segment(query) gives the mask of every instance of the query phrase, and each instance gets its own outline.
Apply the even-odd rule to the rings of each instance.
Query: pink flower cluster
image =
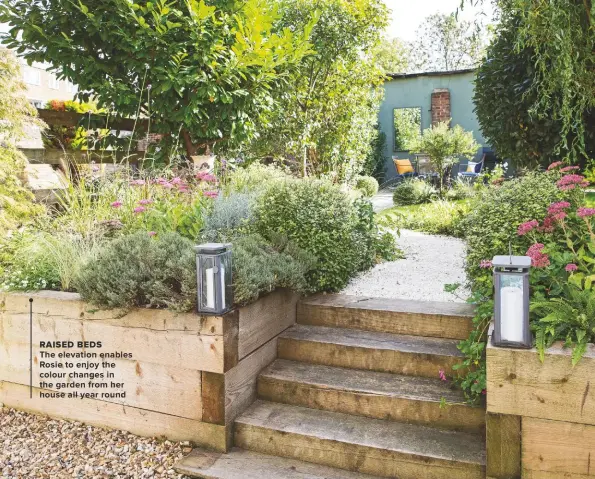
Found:
[[[205,171],[201,171],[196,174],[196,178],[200,181],[215,183],[217,180],[216,176],[210,173]]]
[[[140,206],[141,205],[148,205],[153,203],[153,200],[151,199],[143,199],[139,201]]]
[[[439,369],[439,378],[443,381],[447,381],[447,378],[445,374],[445,371],[441,369],[440,371]]]
[[[487,260],[485,259],[480,261],[480,268],[488,269],[492,267],[493,265],[491,260]]]
[[[578,170],[581,168],[578,166],[568,166],[560,169],[560,172],[566,172]]]
[[[581,207],[577,209],[577,216],[583,218],[585,218],[595,216],[595,208]]]
[[[557,168],[563,164],[563,162],[562,161],[558,161],[550,164],[547,169],[548,171]]]
[[[205,191],[203,192],[204,196],[205,196],[209,198],[217,198],[219,193],[217,192],[219,191]]]
[[[539,243],[535,243],[527,249],[526,255],[530,257],[532,261],[532,266],[538,268],[544,268],[550,266],[550,260],[547,254],[542,252],[543,248],[545,247],[544,244]]]
[[[568,272],[572,272],[578,270],[578,266],[577,265],[573,263],[570,263],[566,265],[565,270]]]
[[[561,202],[552,203],[548,208],[548,214],[553,215],[557,214],[561,212],[562,212],[568,208],[570,208],[571,204],[569,202],[565,201],[561,201]]]
[[[138,179],[130,181],[130,185],[137,186],[143,186],[147,183],[144,182],[146,181],[141,179]]]
[[[530,220],[530,221],[523,223],[518,227],[517,232],[518,235],[521,236],[525,235],[539,226],[539,222],[536,220]]]
[[[123,204],[121,201],[115,201],[111,203],[111,207],[116,209],[120,208]]]
[[[584,176],[575,174],[572,174],[564,176],[556,183],[559,189],[564,191],[571,190],[577,187],[588,187],[589,183]]]
[[[154,184],[155,183],[166,189],[172,189],[177,188],[177,190],[181,192],[185,192],[189,190],[187,183],[182,179],[178,177],[175,177],[170,180],[161,177],[154,180]]]

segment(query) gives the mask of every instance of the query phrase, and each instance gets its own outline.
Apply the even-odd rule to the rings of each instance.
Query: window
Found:
[[[412,149],[413,142],[418,138],[421,132],[421,107],[412,107],[410,108],[398,108],[393,110],[394,132],[394,151],[408,151]]]
[[[38,69],[28,66],[23,69],[23,79],[27,84],[34,85],[41,85],[41,77],[40,72]]]
[[[50,89],[59,90],[60,81],[59,83],[59,81],[54,74],[49,74],[48,77],[48,86]]]

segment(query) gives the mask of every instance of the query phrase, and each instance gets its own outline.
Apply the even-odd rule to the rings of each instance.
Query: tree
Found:
[[[491,116],[479,102],[489,96],[503,95],[502,109],[509,109],[517,121],[499,130],[497,125],[490,125],[489,139],[500,144],[505,151],[511,151],[514,141],[518,142],[517,149],[525,148],[527,152],[517,151],[517,155],[510,155],[525,161],[529,155],[546,160],[556,156],[583,163],[595,154],[595,32],[593,21],[594,5],[591,0],[556,0],[552,1],[506,0],[493,0],[500,12],[501,20],[487,58],[480,71],[485,73],[477,82],[482,92],[476,103],[480,120],[487,125],[503,117],[504,112]]]
[[[475,154],[480,146],[474,139],[472,132],[468,132],[458,125],[456,125],[452,128],[449,127],[449,122],[441,122],[423,131],[418,140],[413,146],[413,150],[425,153],[429,156],[430,163],[439,174],[439,186],[441,194],[444,189],[444,181],[448,174],[453,164],[457,162],[460,156],[471,156]]]
[[[204,0],[158,0],[151,2],[136,0],[83,0],[72,2],[57,0],[5,0],[0,8],[0,21],[8,23],[11,28],[4,42],[30,61],[47,61],[59,75],[80,86],[79,99],[87,100],[93,95],[99,106],[113,108],[118,114],[135,117],[140,113],[150,118],[152,124],[175,139],[180,135],[188,156],[218,144],[243,142],[253,136],[255,121],[260,113],[274,105],[271,90],[288,79],[290,70],[310,51],[309,36],[315,16],[299,30],[278,29],[279,7],[268,0],[249,0],[240,3],[222,0],[207,5]]]
[[[377,47],[374,52],[374,56],[376,64],[384,73],[403,73],[408,71],[410,61],[409,54],[410,54],[408,45],[402,40],[398,38],[383,38]]]
[[[289,85],[280,92],[279,106],[261,122],[260,138],[251,145],[246,155],[259,157],[270,156],[288,158],[300,163],[303,174],[328,174],[340,180],[349,180],[359,172],[377,134],[375,124],[382,93],[379,87],[384,75],[376,66],[371,52],[380,40],[387,21],[386,6],[379,0],[282,0],[282,25],[298,31],[310,23],[313,15],[320,15],[310,37],[315,54],[303,58]]]
[[[471,22],[457,20],[454,14],[443,14],[437,13],[427,17],[417,30],[416,34],[417,38],[410,46],[411,68],[415,71],[445,71],[456,70],[474,67],[480,62],[484,51],[485,43],[480,29],[475,28]]]
[[[35,117],[36,111],[29,103],[25,95],[25,86],[21,79],[21,70],[17,60],[8,50],[0,50],[0,239],[5,236],[6,232],[21,225],[41,210],[41,206],[33,204],[33,195],[23,184],[20,178],[24,175],[25,157],[16,147],[16,141],[24,135],[24,128],[29,125],[43,125]]]

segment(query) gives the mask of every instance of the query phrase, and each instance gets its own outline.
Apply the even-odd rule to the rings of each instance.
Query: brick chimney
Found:
[[[450,93],[448,89],[434,89],[431,95],[431,116],[432,126],[433,126],[440,122],[449,121],[451,117],[450,102]]]

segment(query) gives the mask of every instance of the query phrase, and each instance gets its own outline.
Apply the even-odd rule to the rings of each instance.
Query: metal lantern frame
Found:
[[[492,344],[496,346],[523,349],[530,349],[532,345],[532,337],[529,318],[529,275],[531,264],[531,258],[526,256],[508,256],[495,256],[492,262],[495,293],[494,302],[494,330],[492,336]],[[518,286],[514,287],[506,286],[511,281],[514,277],[514,282],[521,287],[521,304],[519,308],[521,325],[513,324],[513,317],[506,318],[502,316],[511,311],[511,304],[505,305],[503,301],[512,301],[511,297],[503,297],[503,288],[517,289]],[[517,337],[512,339],[507,335],[511,329],[511,325],[514,326]],[[516,295],[516,291],[509,291],[509,293]]]
[[[202,314],[221,315],[231,310],[233,306],[233,299],[232,252],[232,245],[223,243],[207,243],[195,246],[197,273],[197,311]]]

